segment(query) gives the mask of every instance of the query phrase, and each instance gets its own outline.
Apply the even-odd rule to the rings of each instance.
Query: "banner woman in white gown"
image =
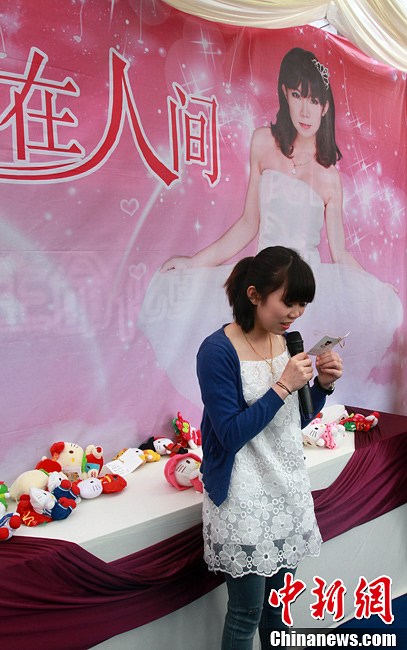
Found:
[[[370,372],[379,364],[403,318],[402,304],[393,288],[365,271],[346,249],[342,213],[342,183],[335,163],[342,157],[335,140],[335,111],[328,70],[315,58],[315,54],[296,47],[285,55],[281,64],[278,85],[280,107],[274,124],[254,130],[250,151],[250,173],[243,214],[217,241],[190,257],[178,255],[166,261],[152,279],[139,314],[138,325],[150,341],[159,364],[166,372],[177,391],[196,404],[200,404],[199,390],[195,372],[195,359],[200,343],[207,334],[231,319],[231,311],[226,301],[223,286],[232,266],[223,264],[239,252],[258,235],[258,251],[267,246],[280,245],[297,249],[313,269],[316,280],[316,296],[302,320],[301,332],[307,350],[324,335],[342,336],[351,331],[344,355],[348,379],[335,395],[336,401],[376,409],[387,408],[386,391],[369,380]],[[333,263],[321,263],[318,246],[324,221]]]

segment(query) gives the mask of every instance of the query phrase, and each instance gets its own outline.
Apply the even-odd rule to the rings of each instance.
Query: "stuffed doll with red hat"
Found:
[[[200,473],[201,459],[199,456],[193,453],[188,453],[186,454],[180,454],[172,456],[166,463],[164,470],[164,475],[168,482],[179,490],[184,490],[193,487],[198,492],[203,492],[203,486]]]
[[[347,431],[368,431],[372,428],[377,425],[380,415],[378,412],[374,411],[370,415],[366,416],[359,413],[352,414],[348,417],[343,419],[340,421]]]

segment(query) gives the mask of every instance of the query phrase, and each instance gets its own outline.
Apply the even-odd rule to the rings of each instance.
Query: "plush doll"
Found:
[[[330,449],[334,449],[338,447],[345,436],[346,432],[345,427],[341,424],[334,422],[332,423],[328,423],[324,425],[324,430],[321,437],[316,442],[317,446],[324,446]]]
[[[56,461],[43,456],[41,460],[36,466],[35,469],[43,471],[49,475],[52,472],[61,472],[61,464]]]
[[[55,495],[45,490],[41,490],[37,488],[30,488],[29,494],[32,507],[35,512],[46,517],[48,517],[52,520],[62,520],[67,518],[76,507],[76,503],[73,499],[65,497],[57,498]]]
[[[101,480],[97,477],[92,477],[79,481],[77,484],[80,496],[85,499],[91,499],[96,498],[102,494],[103,490],[103,486]]]
[[[143,454],[147,463],[160,461],[159,460],[161,459],[161,455],[159,453],[152,449],[145,449]]]
[[[184,490],[193,487],[198,492],[203,492],[203,486],[200,474],[201,458],[193,453],[172,456],[167,462],[164,469],[164,476],[168,482],[179,490]]]
[[[51,511],[57,502],[56,497],[46,490],[34,487],[30,487],[29,492],[30,502],[33,509],[36,513],[41,514],[51,519]]]
[[[10,495],[15,501],[19,500],[22,494],[28,494],[30,487],[37,487],[41,489],[49,489],[48,485],[49,477],[53,472],[57,473],[66,480],[67,476],[61,472],[61,465],[56,461],[49,459],[44,456],[37,464],[34,470],[29,470],[20,474],[10,487]]]
[[[46,516],[35,511],[31,503],[29,494],[22,494],[17,505],[17,513],[21,515],[21,523],[28,527],[34,527],[38,525],[52,521],[51,517]]]
[[[47,487],[49,476],[47,472],[37,469],[29,470],[19,475],[10,487],[10,497],[17,502],[20,498],[22,494],[28,494],[31,487],[36,487],[40,489],[46,489]]]
[[[83,448],[75,443],[65,442],[56,442],[51,446],[50,451],[53,460],[58,462],[61,466],[62,471],[66,474],[69,480],[73,481],[81,479],[83,476],[85,471],[86,459]]]
[[[75,483],[73,483],[66,478],[60,481],[58,475],[52,481],[54,473],[50,475],[50,479],[48,482],[48,491],[52,493],[58,501],[63,498],[73,500],[76,504],[80,503],[80,491],[78,485]]]
[[[190,449],[177,442],[178,443],[171,443],[171,445],[168,445],[168,449],[170,457],[175,456],[173,455],[188,454],[190,450]]]
[[[356,413],[357,414],[352,414],[348,417],[341,420],[341,424],[344,426],[347,431],[368,431],[372,428],[377,425],[380,414],[374,410],[370,415],[366,416]]]
[[[169,438],[161,437],[150,437],[145,443],[141,444],[139,448],[144,451],[145,450],[152,449],[161,456],[164,455],[171,455],[171,449],[174,445],[173,441]]]
[[[191,426],[189,422],[183,419],[181,414],[182,413],[178,412],[177,417],[173,419],[172,424],[177,437],[177,441],[183,446],[195,449],[201,445],[201,434],[200,430],[195,428]]]
[[[317,417],[309,423],[305,429],[303,429],[302,434],[303,444],[306,446],[316,446],[317,442],[323,434],[325,429],[325,426],[320,417]]]
[[[0,502],[0,541],[6,541],[12,537],[15,532],[21,525],[21,516],[17,513],[6,513],[6,508],[2,502]]]
[[[64,482],[68,482],[70,486],[71,483],[63,472],[58,471],[54,471],[49,474],[46,488],[49,492],[53,493],[55,489],[59,486]]]
[[[73,511],[76,507],[76,501],[63,497],[58,499],[53,509],[52,508],[51,516],[53,520],[63,520],[67,518]]]
[[[85,450],[85,455],[86,459],[85,470],[86,475],[88,478],[100,476],[99,475],[103,467],[103,448],[100,446],[88,445]]]
[[[124,478],[117,474],[107,474],[100,478],[102,485],[102,489],[103,493],[108,494],[119,492],[123,490],[127,486],[127,482]]]
[[[334,422],[325,423],[319,418],[315,418],[303,431],[303,444],[306,446],[311,446],[326,447],[330,449],[335,449],[343,439],[346,433],[344,425]]]

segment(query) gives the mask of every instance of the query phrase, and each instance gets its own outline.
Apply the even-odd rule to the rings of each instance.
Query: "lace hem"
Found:
[[[205,544],[204,549],[204,559],[210,571],[226,573],[234,577],[239,577],[251,573],[267,577],[274,575],[282,568],[295,569],[305,557],[319,557],[321,549],[322,540],[318,527],[312,534],[307,541],[299,534],[282,541],[278,544],[271,540],[265,540],[255,546],[246,546],[231,542],[222,546]]]

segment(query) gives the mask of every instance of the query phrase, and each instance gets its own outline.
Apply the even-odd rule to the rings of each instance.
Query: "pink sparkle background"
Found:
[[[406,76],[368,58],[343,39],[310,27],[271,31],[221,26],[184,15],[155,0],[86,0],[57,3],[53,0],[22,1],[4,0],[0,17],[0,72],[22,75],[32,46],[49,56],[42,76],[60,82],[69,76],[81,89],[78,97],[58,95],[57,111],[67,108],[78,118],[78,126],[58,128],[61,144],[74,138],[89,155],[101,139],[107,123],[109,99],[109,48],[113,48],[130,63],[128,77],[145,134],[159,157],[168,164],[171,159],[167,99],[174,96],[172,84],[176,81],[186,93],[216,98],[219,104],[218,126],[221,172],[218,184],[212,188],[202,175],[203,166],[181,164],[180,181],[168,189],[143,162],[126,120],[116,146],[104,164],[86,176],[55,184],[0,182],[0,348],[1,368],[0,479],[9,483],[21,472],[34,467],[56,439],[104,446],[106,461],[125,446],[136,446],[152,435],[172,436],[171,421],[178,411],[199,427],[201,408],[176,391],[137,325],[137,316],[152,275],[173,254],[193,254],[221,235],[240,216],[246,191],[250,137],[253,129],[276,119],[278,66],[287,50],[295,46],[311,49],[328,66],[335,100],[337,139],[344,158],[339,164],[344,190],[344,216],[348,250],[371,274],[395,286],[406,309]],[[405,388],[407,379],[405,325],[397,332],[387,360],[372,379],[381,385],[388,384],[388,410],[407,414]],[[0,129],[0,158],[2,165],[13,163],[12,126]],[[0,83],[0,114],[10,103],[10,83]],[[55,157],[35,155],[26,164],[55,161]],[[325,239],[320,247],[323,260],[330,261]],[[243,253],[254,253],[254,242]],[[366,328],[373,327],[366,312]],[[36,139],[44,137],[39,126]]]

